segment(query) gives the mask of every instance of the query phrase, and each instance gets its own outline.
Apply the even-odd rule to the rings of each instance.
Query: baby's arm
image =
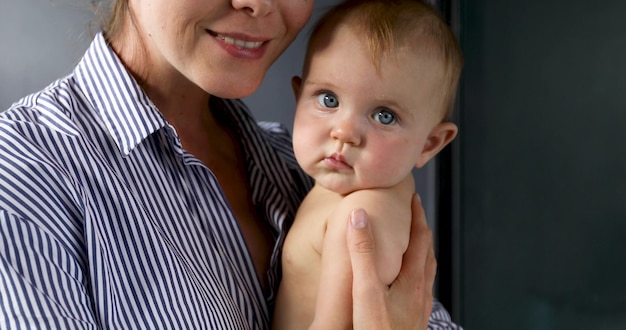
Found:
[[[333,319],[324,319],[334,328],[352,328],[352,273],[350,260],[345,239],[349,215],[354,209],[361,208],[365,209],[369,216],[375,239],[376,261],[378,275],[383,282],[390,284],[396,277],[400,269],[402,261],[402,256],[408,245],[411,220],[411,198],[414,192],[413,176],[409,176],[400,184],[392,188],[365,190],[354,192],[344,198],[330,216],[328,220],[322,248],[322,265],[320,281],[323,285],[319,287],[316,313],[323,315],[334,315]],[[324,325],[314,323],[313,328],[328,328]]]
[[[357,191],[345,197],[341,204],[338,216],[331,219],[338,227],[342,227],[341,233],[347,252],[347,246],[345,240],[346,221],[353,210],[359,208],[365,209],[370,219],[375,240],[376,262],[378,274],[382,282],[390,284],[395,280],[400,270],[402,262],[402,257],[408,246],[410,233],[411,219],[411,200],[414,193],[414,185],[413,176],[409,175],[404,181],[392,188]],[[345,258],[349,261],[349,256]]]

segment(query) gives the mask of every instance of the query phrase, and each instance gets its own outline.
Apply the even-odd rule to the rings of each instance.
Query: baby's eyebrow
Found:
[[[308,80],[304,81],[304,85],[315,86],[324,86],[325,88],[336,89],[338,86],[329,81],[330,82],[320,82],[312,80]]]

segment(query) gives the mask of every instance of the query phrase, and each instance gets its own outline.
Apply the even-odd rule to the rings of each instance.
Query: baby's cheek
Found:
[[[300,166],[307,170],[311,165],[316,154],[320,152],[321,144],[315,142],[312,137],[307,134],[306,130],[302,130],[297,136],[294,136],[293,142],[294,152],[297,160]]]
[[[391,186],[396,184],[405,177],[412,167],[407,169],[407,164],[396,157],[386,153],[382,153],[370,158],[369,164],[368,168],[364,169],[371,181],[370,186],[386,187]]]

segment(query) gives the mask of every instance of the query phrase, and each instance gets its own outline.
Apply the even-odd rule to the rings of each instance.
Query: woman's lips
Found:
[[[208,32],[213,35],[217,38],[222,40],[223,41],[228,44],[235,45],[244,48],[252,49],[260,47],[263,43],[263,41],[249,41],[241,40],[226,36],[210,31]]]
[[[215,38],[225,51],[226,50],[230,55],[238,58],[257,59],[262,57],[266,48],[266,41],[252,40],[252,38],[244,38],[224,35],[210,30],[206,31]]]

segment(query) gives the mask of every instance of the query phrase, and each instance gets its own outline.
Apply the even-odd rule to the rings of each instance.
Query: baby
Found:
[[[277,298],[273,324],[275,329],[304,329],[312,326],[316,311],[327,309],[326,315],[333,315],[332,324],[320,325],[337,329],[352,328],[352,272],[346,241],[346,222],[352,209],[363,208],[368,213],[375,239],[377,272],[380,280],[390,285],[399,273],[403,255],[408,245],[411,222],[411,199],[414,192],[412,169],[422,167],[456,136],[457,126],[448,121],[453,105],[462,65],[462,56],[455,38],[445,22],[426,4],[413,0],[368,0],[362,1],[346,1],[330,10],[317,24],[309,40],[302,76],[293,78],[292,83],[297,102],[293,142],[296,158],[303,169],[317,182],[301,205],[284,244],[282,261],[283,276]],[[323,290],[340,290],[342,299],[323,301],[317,299],[319,282],[331,286]]]

